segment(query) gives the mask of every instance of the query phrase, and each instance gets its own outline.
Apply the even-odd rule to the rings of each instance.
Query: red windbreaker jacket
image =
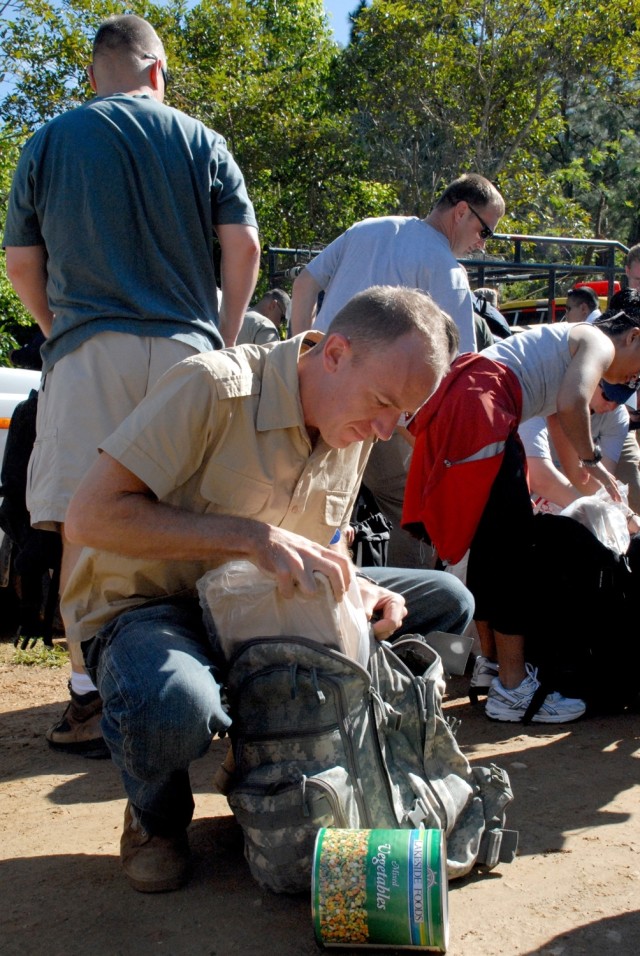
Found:
[[[475,534],[492,486],[501,464],[507,437],[518,429],[522,410],[522,396],[519,381],[513,372],[505,366],[476,353],[466,353],[455,360],[439,387],[418,414],[410,429],[416,438],[405,490],[402,526],[416,537],[429,539],[436,548],[440,558],[447,563],[458,563],[468,549]]]

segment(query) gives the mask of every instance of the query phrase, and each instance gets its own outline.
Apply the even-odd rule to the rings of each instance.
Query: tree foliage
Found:
[[[571,135],[573,113],[565,108],[568,90],[572,103],[617,102],[637,72],[639,52],[637,23],[640,5],[636,0],[614,0],[606,5],[585,0],[532,0],[524,6],[519,0],[432,0],[417,4],[406,0],[374,0],[354,13],[352,39],[341,61],[337,84],[353,110],[354,125],[380,179],[401,182],[400,207],[423,216],[444,184],[462,171],[478,170],[498,183],[507,200],[510,224],[523,231],[585,231],[592,208],[577,203],[569,188],[572,167],[576,175],[588,157],[552,155],[552,148]],[[598,142],[612,139],[609,133]]]
[[[0,95],[0,218],[20,146],[36,127],[91,96],[85,72],[96,27],[106,16],[128,10],[152,21],[166,47],[172,79],[166,101],[223,133],[243,170],[257,211],[264,245],[301,247],[329,241],[358,218],[388,213],[425,214],[446,182],[465,170],[478,170],[496,182],[508,201],[504,230],[615,238],[631,243],[640,239],[640,144],[637,137],[640,0],[468,0],[354,0],[351,40],[343,50],[331,38],[321,0],[175,0],[166,2],[91,0],[0,0],[0,74],[6,79]],[[3,276],[0,280],[0,308],[12,327],[27,320]]]

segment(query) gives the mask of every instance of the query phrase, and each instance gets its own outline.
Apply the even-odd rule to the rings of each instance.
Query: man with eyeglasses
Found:
[[[294,282],[291,307],[291,330],[294,335],[311,327],[324,331],[335,314],[353,294],[379,282],[427,291],[441,308],[452,317],[460,333],[460,352],[476,351],[473,302],[466,271],[457,259],[475,250],[483,250],[504,212],[504,202],[496,187],[481,175],[467,173],[449,184],[426,218],[395,216],[366,219],[357,223],[336,239],[308,264]],[[406,534],[400,526],[406,474],[411,449],[399,432],[388,443],[374,447],[365,476],[365,483],[392,524],[388,559],[392,565],[406,567],[432,567],[433,552]],[[324,289],[322,306],[317,310],[318,295]]]
[[[504,211],[504,202],[499,192],[487,179],[477,174],[464,174],[446,188],[426,218],[396,216],[368,219],[358,222],[336,239],[308,264],[293,283],[291,318],[292,333],[296,334],[312,326],[324,331],[336,313],[352,295],[380,282],[428,291],[438,305],[452,317],[460,332],[460,352],[476,351],[471,293],[466,272],[457,260],[476,250],[483,250],[487,240],[491,238]],[[317,311],[317,299],[322,289],[325,293],[321,308]]]
[[[35,133],[22,152],[11,189],[4,239],[8,275],[20,298],[47,338],[42,348],[43,379],[38,406],[37,440],[31,463],[27,502],[34,526],[60,530],[63,538],[61,592],[81,552],[64,538],[66,508],[80,479],[98,456],[98,446],[136,406],[164,371],[185,357],[234,344],[257,277],[260,253],[255,215],[242,176],[221,135],[163,103],[168,79],[165,47],[150,24],[133,14],[108,18],[96,32],[88,78],[96,97],[79,107],[55,118]],[[46,733],[55,749],[92,756],[107,756],[100,728],[101,702],[76,649],[72,649],[71,701],[61,720]],[[218,313],[214,261],[214,236],[220,244],[223,305]]]

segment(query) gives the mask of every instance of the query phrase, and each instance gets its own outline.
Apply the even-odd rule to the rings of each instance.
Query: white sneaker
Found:
[[[493,679],[498,676],[499,670],[499,665],[482,655],[478,655],[475,660],[474,666],[469,686],[469,699],[472,704],[477,704],[479,695],[486,695]]]
[[[536,670],[530,664],[526,664],[526,677],[516,688],[510,689],[504,688],[498,677],[494,678],[489,689],[485,712],[490,719],[507,722],[518,722],[522,720],[534,694],[540,685]],[[583,700],[566,698],[556,691],[547,695],[539,709],[530,720],[535,723],[563,723],[576,720],[585,713],[586,705]]]

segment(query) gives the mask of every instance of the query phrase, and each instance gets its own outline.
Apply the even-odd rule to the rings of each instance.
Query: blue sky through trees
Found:
[[[326,11],[329,16],[329,25],[333,32],[335,39],[341,44],[345,46],[348,42],[350,29],[350,25],[347,18],[349,13],[356,9],[359,0],[324,0],[324,6]]]

